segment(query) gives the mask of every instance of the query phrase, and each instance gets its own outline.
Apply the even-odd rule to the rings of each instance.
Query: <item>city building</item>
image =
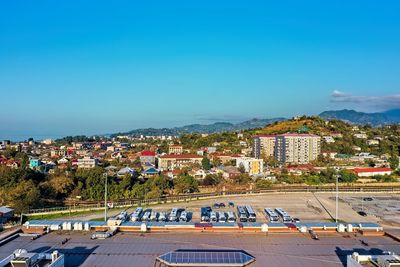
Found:
[[[159,157],[158,160],[158,169],[162,171],[168,170],[172,170],[178,168],[180,168],[197,164],[201,166],[201,164],[203,157],[199,156],[200,155],[186,154],[182,154],[180,155],[164,155]]]
[[[214,160],[216,160],[218,159],[223,165],[232,163],[233,162],[238,158],[240,158],[240,155],[231,154],[219,153],[214,153],[209,156]],[[235,164],[234,162],[233,164]]]
[[[379,175],[391,175],[393,171],[391,168],[356,168],[352,170],[354,171],[354,173],[359,177],[371,177]]]
[[[5,223],[14,216],[14,209],[5,206],[1,206],[0,209],[0,224],[4,224]]]
[[[135,174],[135,170],[129,167],[125,167],[121,169],[117,172],[117,176],[122,177],[127,176],[125,175],[133,176]]]
[[[275,135],[258,135],[253,138],[253,155],[254,157],[259,159],[263,157],[269,158],[274,156],[275,145],[276,137]]]
[[[250,175],[255,175],[259,174],[263,172],[263,160],[261,159],[252,158],[246,157],[242,157],[244,158],[237,158],[236,161],[236,167],[238,168],[241,166],[243,166],[245,170],[245,172],[249,174]]]
[[[31,158],[33,159],[30,159],[29,163],[29,167],[32,169],[39,167],[41,165],[41,161],[40,160],[36,158]]]
[[[24,249],[17,249],[10,255],[5,258],[0,260],[0,266],[10,266],[17,267],[21,266],[30,267],[37,267],[41,266],[52,267],[61,267],[65,266],[64,260],[64,255],[55,250],[51,253],[44,253],[28,252]]]
[[[159,174],[159,170],[155,169],[157,168],[151,167],[153,168],[149,168],[142,171],[142,175],[145,177],[149,177],[154,176],[158,174]]]
[[[288,134],[277,135],[275,143],[275,159],[281,162],[286,163],[298,163],[303,164],[317,159],[320,153],[321,145],[320,147],[321,140],[319,136],[310,134],[304,134],[286,133]]]
[[[222,166],[216,169],[217,174],[218,173],[222,173],[222,176],[226,179],[231,179],[231,180],[241,175],[241,172],[236,168],[238,167],[232,166]]]
[[[363,133],[358,133],[353,135],[355,136],[353,137],[360,139],[367,139],[368,138],[367,134]]]
[[[183,153],[183,147],[182,145],[178,145],[172,144],[174,145],[169,145],[169,154],[172,155],[179,155]]]
[[[63,149],[54,149],[50,151],[51,158],[52,157],[63,157],[67,155],[67,151]]]
[[[379,145],[380,141],[375,139],[369,139],[368,141],[367,139],[367,144],[370,146]]]
[[[77,160],[77,164],[78,168],[93,168],[97,166],[98,164],[98,160],[94,158],[90,157],[85,157]]]
[[[357,252],[355,252],[350,255],[347,256],[346,266],[349,267],[361,267],[365,266],[365,267],[369,266],[384,267],[393,267],[400,266],[400,257],[394,253],[390,253],[378,255],[361,255]]]
[[[147,150],[145,150],[141,152],[140,157],[140,161],[142,165],[144,165],[148,163],[155,164],[155,159],[156,153],[153,151]]]
[[[334,143],[335,141],[335,139],[331,136],[323,136],[324,141],[327,143]]]
[[[54,140],[52,139],[46,139],[41,142],[41,143],[46,145],[50,145],[54,143]]]

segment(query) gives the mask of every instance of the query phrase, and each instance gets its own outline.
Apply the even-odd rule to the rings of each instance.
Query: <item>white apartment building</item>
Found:
[[[94,158],[89,157],[85,157],[77,160],[77,164],[78,168],[93,168],[97,166],[98,164],[98,160]]]
[[[310,134],[298,134],[286,133],[288,134],[277,135],[275,143],[275,159],[281,162],[288,163],[292,163],[303,164],[317,159],[317,158],[320,153],[321,145],[320,147],[321,139],[319,136]]]
[[[323,139],[324,139],[326,143],[335,143],[335,139],[331,136],[324,136]]]
[[[360,139],[367,139],[368,138],[367,134],[363,133],[358,133],[354,134],[354,137]]]
[[[253,156],[258,159],[262,158],[264,156],[268,158],[269,157],[274,157],[275,143],[276,136],[274,135],[258,135],[253,138]]]
[[[237,158],[236,161],[236,167],[244,166],[245,172],[249,174],[250,175],[254,175],[259,174],[263,172],[263,160],[261,159],[252,158],[248,157],[244,157],[240,158]]]

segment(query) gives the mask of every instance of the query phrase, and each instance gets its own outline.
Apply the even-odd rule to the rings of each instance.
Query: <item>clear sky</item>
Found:
[[[110,133],[137,128],[177,126],[189,123],[211,123],[217,121],[239,121],[255,117],[265,118],[303,114],[315,114],[328,109],[352,108],[365,111],[378,111],[400,106],[400,1],[394,1],[215,1],[52,1],[1,1],[0,6],[0,138],[18,138]]]

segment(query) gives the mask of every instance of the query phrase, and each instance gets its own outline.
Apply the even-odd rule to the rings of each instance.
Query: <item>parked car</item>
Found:
[[[230,207],[234,207],[235,205],[233,202],[229,202],[228,205]]]
[[[224,203],[219,203],[219,207],[222,208],[226,207]]]
[[[298,218],[292,218],[292,222],[295,223],[300,223],[300,219]]]
[[[366,197],[362,199],[365,201],[373,201],[373,198],[371,197]]]
[[[219,203],[215,203],[213,206],[213,208],[220,208],[220,204]]]
[[[363,211],[358,211],[358,214],[364,217],[368,216],[367,215],[367,213]]]

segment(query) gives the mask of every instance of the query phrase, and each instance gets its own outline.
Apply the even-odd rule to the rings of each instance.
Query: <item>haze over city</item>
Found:
[[[169,127],[195,123],[210,123],[218,121],[238,122],[253,118],[289,117],[301,114],[316,115],[325,110],[347,108],[372,112],[399,107],[399,97],[400,37],[397,33],[400,22],[398,15],[400,4],[393,2],[387,6],[374,1],[353,1],[349,3],[310,1],[302,2],[292,1],[274,2],[256,1],[250,4],[238,1],[167,2],[163,1],[145,2],[123,1],[114,6],[105,1],[25,2],[7,2],[1,3],[0,30],[0,91],[2,95],[0,137],[21,140],[31,137],[41,138],[83,134],[102,134],[147,127]]]

